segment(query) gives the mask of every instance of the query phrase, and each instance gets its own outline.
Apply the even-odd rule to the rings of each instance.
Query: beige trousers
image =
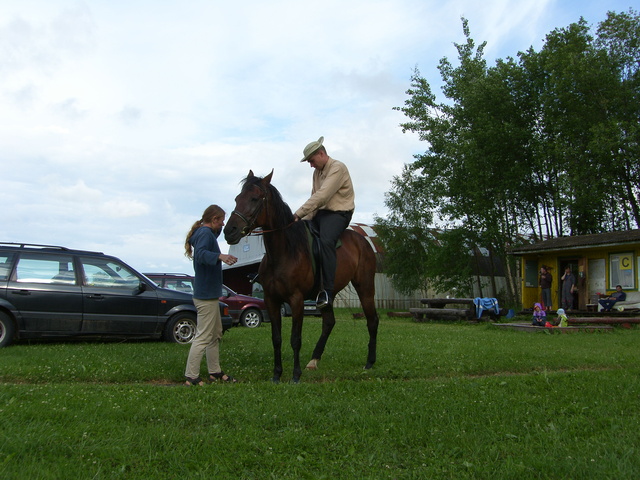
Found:
[[[186,365],[185,376],[194,379],[200,377],[200,366],[203,355],[206,354],[208,373],[217,373],[221,371],[219,360],[219,343],[223,333],[221,318],[218,299],[212,300],[202,300],[194,298],[193,300],[197,310],[197,328],[196,335],[191,345]]]

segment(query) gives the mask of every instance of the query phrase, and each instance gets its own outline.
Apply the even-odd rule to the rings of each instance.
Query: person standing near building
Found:
[[[202,358],[206,353],[206,358],[210,381],[236,382],[236,380],[222,371],[219,360],[219,343],[223,333],[219,302],[222,292],[222,262],[231,265],[237,262],[237,257],[221,253],[217,240],[224,225],[225,211],[217,205],[211,205],[205,209],[201,219],[195,222],[186,237],[185,246],[185,255],[192,260],[195,274],[193,300],[197,310],[197,330],[189,351],[185,373],[187,386],[198,385],[203,386],[204,382],[200,376],[200,367]]]
[[[573,304],[574,298],[573,294],[576,287],[576,283],[575,276],[572,274],[570,266],[565,267],[565,272],[561,278],[562,282],[562,296],[561,300],[563,309],[568,310],[573,309]]]
[[[324,136],[315,141],[310,143],[303,149],[304,158],[300,162],[307,162],[314,170],[311,197],[294,213],[294,220],[308,219],[314,222],[319,232],[322,262],[322,278],[324,291],[320,292],[317,299],[317,306],[321,309],[332,305],[334,297],[334,280],[336,268],[336,247],[337,241],[343,231],[349,226],[355,206],[355,195],[349,171],[345,164],[330,157],[323,145]]]
[[[553,279],[552,275],[548,271],[549,267],[543,264],[540,270],[539,285],[541,288],[541,297],[543,306],[545,310],[549,311],[552,309],[551,290]]]

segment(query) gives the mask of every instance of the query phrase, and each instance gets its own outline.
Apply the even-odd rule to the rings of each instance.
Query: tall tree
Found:
[[[621,16],[613,14],[600,27],[596,42],[584,20],[550,33],[540,53],[531,49],[488,67],[483,57],[485,44],[475,45],[465,18],[461,19],[466,42],[456,45],[458,57],[455,67],[446,57],[438,63],[446,102],[437,102],[428,82],[415,69],[404,107],[397,107],[409,120],[401,124],[403,131],[415,132],[426,144],[426,151],[407,164],[401,176],[394,178],[386,202],[392,213],[388,219],[376,219],[383,232],[381,239],[416,252],[412,282],[405,283],[405,287],[418,284],[420,277],[441,289],[451,285],[441,279],[441,270],[435,262],[455,261],[460,270],[460,248],[469,253],[471,245],[482,247],[503,261],[508,272],[515,273],[508,251],[525,233],[537,237],[588,233],[632,227],[631,218],[639,226],[638,207],[639,73],[638,16],[631,13]],[[430,225],[455,230],[438,241],[424,233]],[[387,265],[396,265],[397,278],[403,277],[401,262],[388,247]],[[510,276],[506,294],[515,299],[518,283]],[[455,280],[462,288],[469,285],[461,279]],[[413,199],[408,205],[401,202],[407,198]]]
[[[623,224],[628,230],[633,224],[640,225],[640,101],[640,15],[630,8],[629,12],[617,14],[609,12],[606,20],[599,24],[597,45],[606,51],[614,66],[617,76],[616,88],[607,120],[596,133],[595,145],[611,158],[611,169],[617,173],[615,195],[610,210],[614,225]]]

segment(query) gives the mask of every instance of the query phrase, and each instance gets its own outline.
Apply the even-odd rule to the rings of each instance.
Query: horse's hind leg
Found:
[[[336,322],[332,306],[327,306],[322,311],[322,332],[312,354],[312,358],[307,365],[307,369],[315,370],[319,361],[321,358],[325,348],[328,339]]]
[[[294,313],[292,320],[291,345],[293,350],[294,358],[294,365],[292,381],[294,383],[299,383],[302,371],[300,364],[300,352],[302,344],[302,332],[303,314],[300,314],[297,318]]]
[[[367,321],[367,326],[369,333],[369,337],[367,362],[364,368],[366,369],[370,369],[376,361],[377,349],[377,334],[379,323],[379,319],[375,307],[375,303],[373,297],[371,297],[361,301]]]
[[[376,361],[377,343],[377,335],[379,323],[378,315],[375,306],[375,301],[374,296],[375,288],[373,284],[373,279],[371,278],[365,285],[361,284],[353,284],[357,292],[367,321],[367,325],[369,337],[367,361],[364,368],[369,369],[373,366]]]
[[[282,333],[281,329],[282,325],[282,320],[279,307],[277,309],[271,308],[268,309],[271,320],[271,329],[272,343],[274,354],[274,372],[272,380],[275,383],[279,383],[283,371],[281,350],[282,342]]]

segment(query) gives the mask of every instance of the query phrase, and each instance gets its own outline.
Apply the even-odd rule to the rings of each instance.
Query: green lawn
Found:
[[[408,319],[381,317],[377,365],[365,372],[367,334],[364,320],[353,320],[347,310],[341,312],[318,371],[304,371],[300,384],[271,384],[272,354],[269,325],[254,329],[236,328],[225,334],[221,351],[223,368],[241,380],[239,384],[187,388],[180,385],[189,347],[156,342],[50,342],[24,343],[0,350],[0,478],[7,479],[138,479],[161,478],[317,479],[532,478],[637,478],[640,473],[640,330],[617,329],[611,333],[546,334],[504,331],[487,324],[415,323]],[[320,331],[320,319],[305,318],[302,359],[306,363]],[[288,333],[289,320],[285,319],[284,380],[290,378],[292,367]]]

